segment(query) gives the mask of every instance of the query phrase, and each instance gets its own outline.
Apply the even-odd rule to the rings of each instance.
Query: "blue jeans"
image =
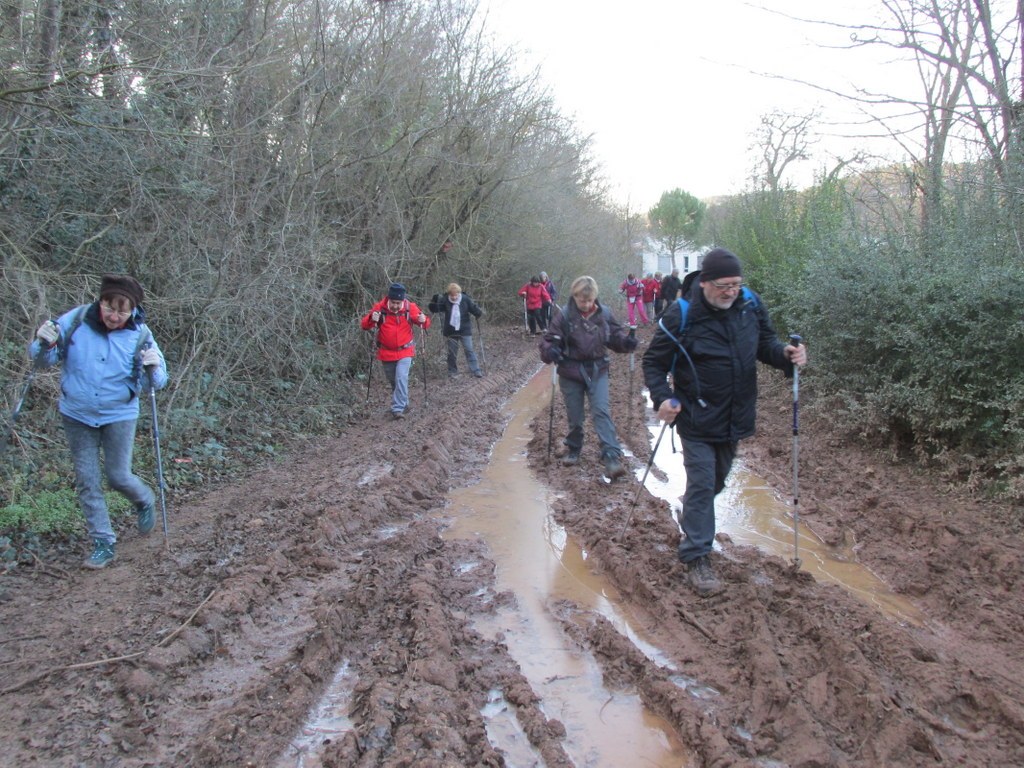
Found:
[[[480,371],[478,360],[473,348],[473,337],[468,336],[450,336],[446,338],[447,348],[447,359],[448,373],[453,374],[457,373],[457,357],[460,344],[465,351],[466,360],[471,372],[475,374]]]
[[[407,357],[394,361],[381,361],[387,380],[392,388],[392,396],[391,409],[392,413],[399,413],[404,412],[408,405],[408,387],[409,375],[413,357]]]
[[[74,465],[76,488],[85,519],[88,533],[91,538],[113,544],[117,538],[112,527],[102,489],[101,452],[107,481],[111,488],[121,493],[137,508],[155,503],[154,492],[131,471],[132,458],[137,419],[116,422],[98,427],[92,427],[62,415],[63,425]]]
[[[723,489],[737,451],[737,442],[709,443],[686,439],[682,439],[686,477],[686,488],[683,498],[683,512],[681,524],[684,536],[678,547],[678,556],[680,561],[687,563],[712,551],[715,534],[715,498]]]
[[[560,376],[559,384],[564,400],[569,428],[564,444],[573,452],[578,453],[582,447],[584,438],[585,398],[589,397],[592,421],[601,446],[602,460],[611,457],[619,458],[622,454],[609,408],[609,377],[606,373],[592,377],[589,388],[586,383]]]

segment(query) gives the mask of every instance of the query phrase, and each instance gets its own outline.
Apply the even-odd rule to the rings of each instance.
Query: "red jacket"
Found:
[[[631,283],[627,278],[620,286],[620,292],[625,294],[628,299],[643,301],[643,286],[640,281],[634,279]]]
[[[652,277],[642,279],[641,282],[643,286],[643,299],[644,303],[652,303],[658,296],[660,292],[660,282]]]
[[[543,306],[552,302],[551,296],[541,283],[527,283],[519,290],[518,295],[526,298],[526,304],[527,310],[534,310],[542,308]]]
[[[362,330],[378,329],[377,335],[378,357],[382,362],[391,362],[415,355],[415,348],[413,324],[417,324],[417,318],[423,313],[418,306],[407,299],[403,301],[403,307],[397,314],[388,311],[386,298],[378,302],[361,320]],[[382,314],[379,323],[373,323],[372,315],[376,310]],[[423,329],[429,328],[431,321],[429,314],[424,316]]]

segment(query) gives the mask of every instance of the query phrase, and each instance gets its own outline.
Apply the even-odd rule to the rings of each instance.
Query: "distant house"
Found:
[[[665,275],[670,273],[673,267],[670,253],[661,242],[653,237],[646,238],[642,247],[643,274],[659,272]],[[676,251],[676,264],[681,276],[698,268],[698,261],[703,252],[699,250]]]

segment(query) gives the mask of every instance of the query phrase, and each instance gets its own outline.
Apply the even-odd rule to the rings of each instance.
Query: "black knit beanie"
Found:
[[[388,289],[387,298],[391,300],[403,300],[406,298],[407,292],[404,285],[396,282],[391,284]]]
[[[723,248],[715,248],[704,256],[700,272],[702,282],[724,278],[742,276],[742,268],[739,258],[731,252]]]

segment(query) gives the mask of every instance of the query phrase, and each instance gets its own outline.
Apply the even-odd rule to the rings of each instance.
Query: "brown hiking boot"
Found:
[[[688,567],[690,584],[700,597],[708,597],[718,593],[724,589],[724,585],[715,575],[712,569],[709,557],[705,555],[697,558],[689,562]]]
[[[609,479],[613,481],[625,476],[627,471],[617,456],[608,456],[604,461],[606,474]]]

